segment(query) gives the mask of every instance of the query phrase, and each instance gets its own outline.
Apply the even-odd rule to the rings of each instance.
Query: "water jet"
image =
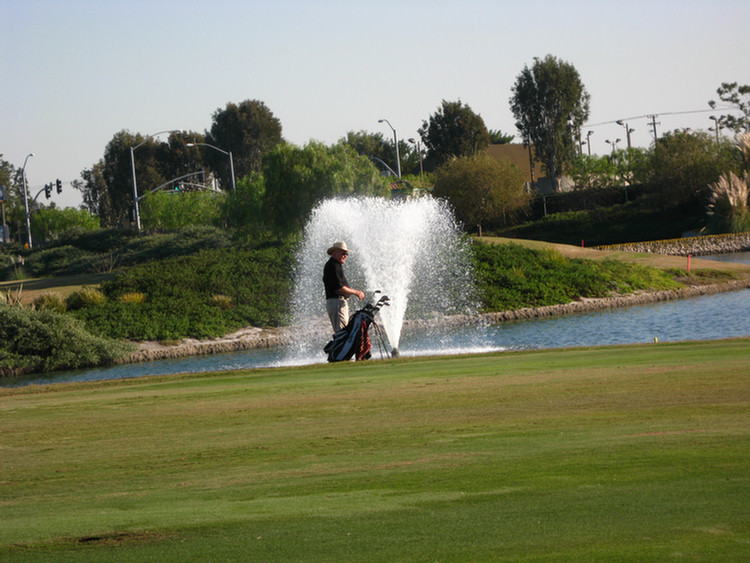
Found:
[[[315,354],[322,348],[330,334],[330,326],[325,315],[322,274],[327,249],[333,241],[346,241],[351,251],[344,269],[350,284],[370,294],[377,290],[390,297],[390,307],[381,311],[380,320],[391,348],[398,354],[404,320],[408,318],[431,319],[453,314],[473,314],[475,307],[474,282],[471,264],[469,240],[463,236],[447,204],[430,196],[406,200],[387,200],[382,198],[364,197],[324,200],[314,208],[305,227],[303,239],[296,251],[295,288],[292,299],[293,325],[311,328],[297,343],[298,353]],[[353,298],[350,302],[350,313],[365,304]]]

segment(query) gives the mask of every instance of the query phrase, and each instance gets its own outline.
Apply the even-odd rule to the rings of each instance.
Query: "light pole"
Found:
[[[397,172],[399,179],[401,178],[401,173],[400,158],[398,146],[397,136],[395,128],[393,127],[387,119],[379,119],[378,122],[381,123],[385,122],[392,129],[394,137],[394,146],[396,154]]]
[[[235,175],[234,170],[232,151],[226,151],[220,148],[210,144],[204,143],[187,143],[186,145],[187,147],[206,146],[214,149],[226,155],[228,155],[230,163],[230,169],[232,188],[233,191],[236,191]]]
[[[164,130],[150,135],[146,135],[146,137],[142,142],[135,146],[130,148],[131,167],[132,175],[133,202],[134,212],[134,216],[138,233],[141,233],[141,224],[139,211],[136,176],[136,171],[134,161],[134,151],[141,146],[154,137],[166,133],[176,133],[181,131],[179,130]]]
[[[721,117],[717,118],[717,117],[712,115],[708,118],[712,120],[713,120],[715,124],[714,128],[716,139],[717,144],[719,143],[719,139],[720,125]]]
[[[421,150],[420,143],[413,138],[408,138],[408,142],[416,145],[416,148],[418,153],[420,165],[420,176],[423,176],[423,162]]]
[[[618,143],[622,140],[618,138],[617,139],[613,141],[608,140],[605,140],[606,143],[611,145],[612,147],[612,154],[614,154],[616,150],[617,143]]]
[[[32,249],[32,239],[30,227],[30,216],[29,212],[28,199],[26,177],[25,170],[27,162],[29,157],[35,156],[34,153],[29,153],[25,158],[22,170],[22,181],[24,193],[25,220],[26,224],[27,236],[27,243],[30,250]]]
[[[588,156],[591,156],[590,139],[591,135],[594,134],[594,131],[589,130],[587,133],[586,138],[586,142],[587,146]]]
[[[626,134],[627,146],[629,150],[631,147],[631,138],[630,133],[634,132],[634,129],[629,128],[628,124],[624,122],[622,121],[624,120],[617,120],[616,123],[624,127],[626,131]]]

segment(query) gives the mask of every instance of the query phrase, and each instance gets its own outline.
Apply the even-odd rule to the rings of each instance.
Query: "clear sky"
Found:
[[[648,146],[652,140],[647,115],[657,114],[657,134],[680,128],[707,129],[712,125],[708,103],[722,82],[750,83],[748,31],[750,4],[747,0],[582,0],[572,1],[409,0],[349,1],[237,0],[0,0],[0,155],[20,169],[27,154],[35,153],[25,168],[33,196],[45,183],[61,178],[65,193],[52,199],[60,205],[79,205],[81,196],[66,184],[98,161],[115,133],[123,129],[146,135],[173,128],[203,132],[210,128],[213,112],[229,103],[261,99],[281,122],[284,139],[302,146],[312,138],[331,145],[350,131],[382,132],[389,139],[393,132],[377,119],[388,119],[400,138],[417,137],[417,130],[444,100],[461,100],[482,116],[488,128],[517,135],[509,103],[513,84],[524,66],[549,53],[575,66],[590,96],[591,151],[602,155],[612,149],[604,140],[622,139],[617,147],[625,147],[625,130],[613,121],[629,118],[633,146]]]

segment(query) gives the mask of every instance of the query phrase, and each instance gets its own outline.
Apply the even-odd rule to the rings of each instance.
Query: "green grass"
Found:
[[[750,540],[750,339],[723,341],[539,351],[260,370],[0,390],[0,561],[211,561],[587,562],[746,561]]]

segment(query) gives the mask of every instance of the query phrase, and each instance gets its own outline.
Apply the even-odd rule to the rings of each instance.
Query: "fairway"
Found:
[[[341,562],[582,562],[749,561],[750,553],[750,338],[721,341],[531,351],[472,356],[419,358],[6,389],[0,389],[0,562],[174,561]]]

